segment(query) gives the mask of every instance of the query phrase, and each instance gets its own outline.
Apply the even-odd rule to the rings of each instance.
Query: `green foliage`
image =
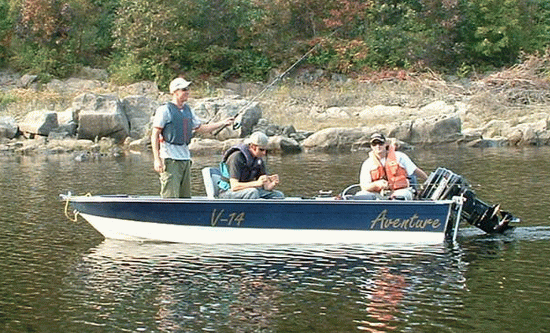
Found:
[[[111,80],[118,84],[124,85],[132,83],[139,79],[142,75],[141,74],[142,72],[140,64],[137,62],[134,55],[130,53],[126,54],[118,54],[112,59],[110,67],[111,75]]]
[[[65,77],[72,74],[84,65],[93,65],[102,63],[103,59],[99,55],[108,51],[111,46],[109,26],[113,18],[114,8],[116,1],[99,0],[95,2],[91,2],[79,0],[68,0],[64,2],[60,0],[11,0],[11,17],[15,17],[12,36],[9,46],[13,54],[10,60],[11,65],[18,70],[39,74],[43,79],[51,76],[58,77]]]
[[[248,44],[243,42],[251,28],[251,21],[259,15],[247,0],[184,0],[180,1],[164,0],[144,0],[134,1],[122,0],[114,30],[116,55],[111,70],[117,79],[133,80],[144,79],[154,80],[164,87],[175,75],[184,74],[191,78],[204,74],[221,76],[223,78],[236,77],[256,77],[265,75],[269,61],[259,52],[252,51]],[[128,71],[130,65],[132,70]]]
[[[538,51],[542,51],[550,47],[550,2],[545,0],[532,0],[527,7],[526,22],[524,22],[524,26],[528,27],[527,31],[530,36],[523,41],[528,45],[525,51],[531,53]]]
[[[476,0],[467,2],[464,9],[464,13],[469,24],[467,29],[462,30],[466,33],[462,37],[467,47],[464,55],[479,63],[488,63],[496,66],[511,65],[519,59],[521,52],[530,52],[541,51],[548,46],[550,33],[549,6],[547,1],[535,0]]]
[[[14,96],[9,93],[5,93],[0,91],[0,109],[2,109],[8,105],[17,101],[18,100],[17,97]]]
[[[6,64],[9,57],[9,41],[11,34],[13,30],[13,24],[11,19],[9,15],[9,3],[5,0],[0,0],[0,68]]]
[[[35,43],[24,43],[16,44],[17,41],[12,45],[17,52],[11,59],[13,66],[17,69],[24,72],[37,73],[42,81],[47,81],[52,77],[65,77],[74,72],[76,63],[70,59],[67,55],[61,56],[59,50],[45,47]]]
[[[129,83],[141,80],[154,80],[163,89],[174,76],[183,75],[191,79],[208,77],[218,81],[230,79],[259,80],[266,78],[271,68],[286,69],[315,45],[319,45],[304,63],[343,74],[391,68],[420,69],[427,68],[466,75],[474,70],[515,64],[525,54],[541,53],[550,46],[550,3],[545,0],[233,0],[0,0],[0,65],[8,63],[17,70],[39,74],[42,79],[69,76],[83,66],[108,67],[114,82]]]

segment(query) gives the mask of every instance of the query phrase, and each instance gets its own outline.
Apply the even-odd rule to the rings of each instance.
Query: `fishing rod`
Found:
[[[234,116],[236,118],[245,111],[260,97],[268,90],[273,86],[285,76],[310,54],[315,50],[319,44],[318,43],[307,52],[284,72],[276,77],[273,81],[262,90],[248,102],[244,106],[240,108]],[[241,127],[241,122],[233,122],[233,129],[235,130]],[[221,132],[228,125],[224,125],[212,134],[216,135]]]
[[[311,54],[322,42],[317,42],[310,50],[305,53],[302,57],[292,64],[289,68],[279,75],[269,84],[255,96],[247,103],[237,111],[237,113],[232,118],[236,118],[245,111],[262,95],[279,81],[281,80],[301,62]],[[233,122],[233,129],[235,130],[241,127],[241,122]],[[213,132],[213,136],[218,134],[228,125],[223,125],[222,127]],[[336,29],[327,37],[331,37],[340,29]]]

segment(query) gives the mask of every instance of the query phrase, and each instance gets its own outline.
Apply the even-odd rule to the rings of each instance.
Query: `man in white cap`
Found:
[[[222,174],[229,182],[222,181],[219,185],[222,190],[220,194],[220,198],[236,199],[254,199],[263,198],[267,199],[284,198],[284,194],[280,191],[274,189],[279,183],[279,176],[276,174],[267,176],[265,164],[262,157],[266,155],[268,142],[267,136],[261,132],[255,132],[242,144],[232,147],[224,154],[221,165],[221,170]]]
[[[209,124],[204,124],[199,120],[186,103],[189,97],[189,87],[191,83],[182,78],[176,78],[170,84],[169,88],[172,95],[172,101],[162,105],[155,112],[151,137],[152,148],[154,160],[154,170],[160,174],[161,189],[160,194],[163,198],[191,198],[191,158],[188,146],[194,133],[208,133],[224,126],[229,125],[233,122],[233,118],[229,118],[223,121]]]
[[[385,137],[382,133],[374,133],[370,139],[371,150],[368,158],[362,165],[360,176],[360,183],[361,191],[356,194],[371,199],[394,199],[413,200],[413,190],[409,179],[412,175],[425,179],[427,178],[426,173],[421,169],[417,167],[407,155],[401,152],[397,151],[394,143],[388,143]]]

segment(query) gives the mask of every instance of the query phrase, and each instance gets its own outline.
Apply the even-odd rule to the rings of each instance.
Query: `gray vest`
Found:
[[[166,103],[170,113],[171,121],[165,124],[162,133],[164,141],[176,145],[188,145],[190,142],[193,135],[193,118],[192,113],[188,105],[186,103],[181,110],[174,104],[170,102]]]

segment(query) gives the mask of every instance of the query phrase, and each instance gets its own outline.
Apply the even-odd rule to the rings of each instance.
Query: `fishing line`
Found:
[[[281,80],[301,62],[309,56],[322,42],[318,42],[309,50],[300,58],[289,67],[289,68],[279,75],[269,84],[242,107],[241,107],[233,117],[236,118],[255,102],[261,96],[279,81]],[[235,130],[241,127],[241,122],[233,122],[233,129]],[[228,125],[224,125],[212,134],[216,135],[221,132]],[[335,34],[335,33],[341,29],[341,28],[336,29],[330,34],[326,37],[328,38]]]

